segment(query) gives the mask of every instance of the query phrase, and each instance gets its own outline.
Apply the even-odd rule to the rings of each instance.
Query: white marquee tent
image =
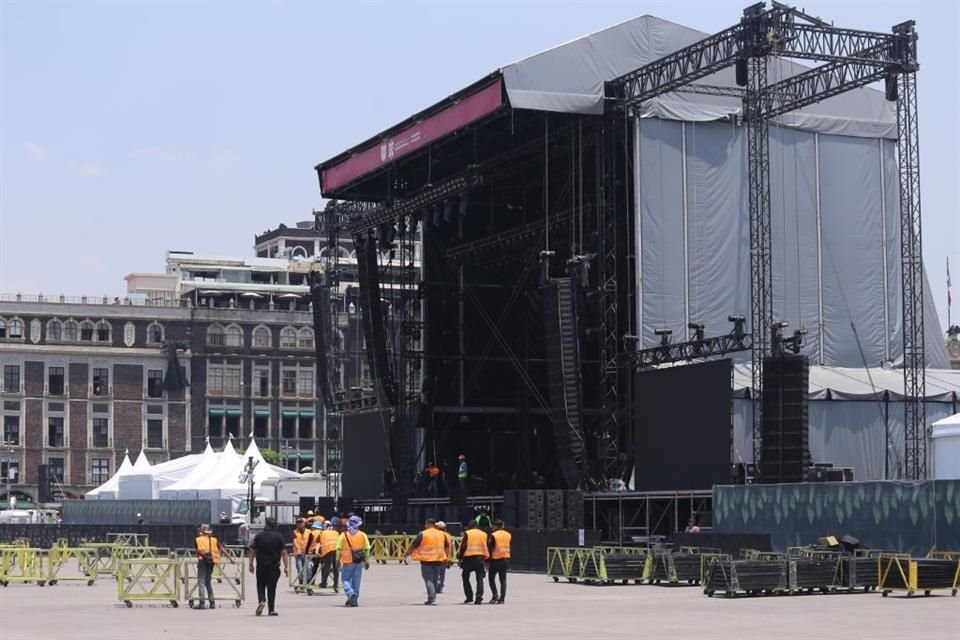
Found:
[[[221,452],[215,452],[208,442],[206,449],[201,454],[191,454],[151,466],[143,450],[132,465],[127,456],[115,475],[102,485],[87,493],[87,499],[129,499],[230,500],[239,501],[247,495],[249,487],[244,473],[249,457],[256,462],[253,476],[255,492],[259,492],[259,488],[264,480],[280,477],[297,477],[298,473],[267,464],[255,442],[252,438],[243,455],[238,454],[230,440]]]

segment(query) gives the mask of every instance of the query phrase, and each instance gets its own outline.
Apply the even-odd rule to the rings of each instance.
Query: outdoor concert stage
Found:
[[[853,469],[857,479],[927,478],[925,430],[929,418],[955,410],[960,380],[926,373],[948,363],[920,261],[919,180],[916,133],[916,34],[910,21],[881,34],[836,27],[778,4],[750,6],[729,28],[711,36],[649,16],[639,17],[506,66],[316,167],[323,196],[334,200],[320,216],[325,227],[353,240],[361,291],[343,292],[331,267],[322,296],[338,303],[353,294],[362,312],[369,369],[385,421],[369,431],[383,443],[384,466],[396,470],[396,494],[402,502],[414,494],[414,474],[432,460],[454,481],[458,454],[467,455],[474,494],[538,487],[600,490],[635,476],[634,489],[706,489],[729,480],[730,464],[761,462],[763,358],[776,353],[774,321],[789,320],[784,336],[803,329],[799,351],[810,360],[811,397],[824,392],[809,438],[815,460]],[[318,311],[319,378],[331,417],[349,422],[357,409],[342,399],[331,327]],[[735,374],[691,387],[681,375],[652,395],[660,368],[721,357],[733,358]],[[686,485],[688,468],[711,471]],[[673,404],[655,411],[655,395]],[[814,379],[829,379],[830,387],[813,387]],[[594,504],[617,499],[597,493]],[[846,388],[858,375],[870,381]],[[878,365],[901,361],[897,370]]]

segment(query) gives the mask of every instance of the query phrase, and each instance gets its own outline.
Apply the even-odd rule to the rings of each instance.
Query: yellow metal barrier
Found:
[[[121,546],[135,547],[137,546],[144,547],[149,546],[149,539],[148,534],[124,532],[106,533],[106,543]]]
[[[956,597],[960,583],[960,560],[954,561],[953,557],[935,559],[925,562],[917,559],[905,558],[900,555],[892,555],[881,558],[881,570],[878,588],[884,597],[895,591],[905,592],[908,597],[919,591],[923,591],[928,596],[935,590],[951,590],[951,595]],[[939,560],[940,564],[931,566]]]
[[[134,558],[118,561],[117,569],[118,599],[128,607],[132,607],[134,601],[166,601],[173,607],[178,607],[180,596],[180,562],[176,560],[148,558]]]
[[[224,588],[217,587],[213,599],[217,601],[233,601],[235,607],[239,608],[245,599],[244,561],[240,560],[233,560],[225,558],[215,567],[213,578]],[[183,598],[191,609],[195,603],[202,604],[199,598],[199,587],[198,562],[194,554],[192,558],[183,560],[181,572],[183,587]]]
[[[320,557],[316,555],[306,554],[304,557],[304,563],[298,572],[295,557],[290,554],[290,571],[288,575],[288,587],[292,589],[295,593],[304,593],[308,595],[312,595],[314,590],[319,590],[312,583],[313,577],[312,572],[314,559]]]
[[[111,543],[86,543],[79,547],[86,550],[90,553],[88,557],[91,564],[91,573],[97,576],[106,575],[115,576],[114,550],[115,546]]]
[[[60,540],[51,547],[47,555],[47,581],[48,585],[54,585],[63,580],[86,581],[88,586],[93,586],[97,576],[97,558],[92,549],[81,547],[69,547],[65,540]],[[75,572],[71,572],[71,560],[75,561]]]
[[[41,587],[45,585],[47,578],[43,568],[44,550],[22,547],[0,548],[0,584],[4,587],[8,586],[10,582],[35,582]]]

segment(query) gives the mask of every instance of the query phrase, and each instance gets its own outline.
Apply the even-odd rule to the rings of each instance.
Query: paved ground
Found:
[[[511,574],[507,605],[463,606],[457,568],[450,573],[447,593],[441,595],[439,607],[423,607],[424,594],[416,566],[376,565],[364,577],[360,608],[344,609],[342,596],[330,593],[309,597],[284,590],[278,595],[279,618],[255,618],[253,597],[238,609],[230,607],[206,612],[147,603],[128,609],[117,602],[115,582],[101,579],[93,588],[70,582],[42,588],[32,584],[13,584],[0,590],[0,640],[52,639],[141,640],[192,638],[211,640],[245,637],[290,638],[294,634],[307,638],[327,636],[376,640],[432,637],[446,639],[499,638],[506,640],[608,637],[691,638],[698,640],[799,640],[832,638],[882,640],[960,640],[960,597],[882,597],[878,594],[794,596],[726,599],[705,597],[697,587],[614,586],[598,587],[553,582],[542,575]]]

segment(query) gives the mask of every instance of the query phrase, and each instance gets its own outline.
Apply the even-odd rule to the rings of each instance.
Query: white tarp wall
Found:
[[[837,366],[876,366],[901,359],[902,343],[898,170],[895,143],[885,139],[839,136],[771,126],[770,143],[774,319],[790,322],[789,331],[801,327],[808,331],[803,351],[813,363]],[[677,337],[687,335],[687,322],[705,322],[708,335],[729,331],[728,315],[750,316],[750,269],[745,130],[730,122],[677,122],[655,118],[635,120],[639,162],[635,167],[640,223],[636,233],[642,247],[637,312],[642,324],[643,346],[654,346],[659,340],[653,331],[669,327]],[[926,286],[925,331],[928,367],[949,367],[936,313]]]
[[[902,402],[902,373],[895,369],[865,369],[821,367],[815,366],[810,369],[809,441],[812,460],[816,462],[831,462],[835,465],[854,468],[855,480],[902,479],[904,441],[904,406]],[[960,410],[960,370],[927,370],[926,420],[929,425]],[[750,373],[748,364],[738,364],[734,372],[734,457],[737,462],[753,462],[751,438],[752,423],[751,419],[752,403],[744,394],[750,383]],[[933,459],[928,450],[928,466]]]

